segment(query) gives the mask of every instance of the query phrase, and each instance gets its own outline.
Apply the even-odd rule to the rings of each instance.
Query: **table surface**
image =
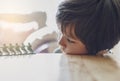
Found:
[[[95,56],[91,56],[81,55],[83,56],[78,55],[74,55],[56,54],[36,54],[32,55],[16,56],[8,56],[0,57],[0,81],[120,81],[120,63],[110,58],[106,57]]]

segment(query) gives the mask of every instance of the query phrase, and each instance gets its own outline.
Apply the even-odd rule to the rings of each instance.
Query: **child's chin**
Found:
[[[75,53],[63,52],[65,54],[73,55]]]

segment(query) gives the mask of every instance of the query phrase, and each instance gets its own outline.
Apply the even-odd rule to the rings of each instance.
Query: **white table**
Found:
[[[72,55],[54,54],[35,54],[37,55],[17,56],[8,56],[0,57],[0,81],[120,81],[120,68],[119,63],[116,62],[108,58],[99,57],[95,56],[86,56]]]

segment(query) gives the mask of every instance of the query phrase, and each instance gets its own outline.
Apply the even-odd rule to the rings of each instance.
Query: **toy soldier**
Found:
[[[8,46],[7,48],[6,44],[3,44],[3,45],[2,49],[5,54],[8,55],[10,54],[8,50]]]
[[[20,45],[19,47],[18,43],[16,43],[15,48],[15,49],[18,54],[22,54],[21,50],[20,49]]]
[[[25,50],[25,46],[22,42],[21,49],[24,53],[25,54],[27,54],[28,53],[26,49]]]
[[[27,49],[31,55],[32,53],[33,55],[33,50],[31,45],[32,44],[28,43]]]
[[[11,53],[16,54],[15,49],[14,51],[14,47],[10,42],[8,49],[9,47],[9,52],[10,50],[11,54],[13,54]]]
[[[1,50],[0,51],[0,55],[2,55],[3,54]]]

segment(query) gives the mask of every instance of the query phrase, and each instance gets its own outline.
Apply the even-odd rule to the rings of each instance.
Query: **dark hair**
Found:
[[[94,54],[94,55],[98,52],[102,50],[114,48],[113,47],[119,42],[120,38],[120,0],[68,0],[61,3],[58,8],[58,13],[57,11],[56,17],[57,23],[59,23],[61,24],[61,28],[62,30],[66,30],[67,25],[74,24],[75,28],[75,33],[78,38],[84,43],[87,49],[90,54]]]

